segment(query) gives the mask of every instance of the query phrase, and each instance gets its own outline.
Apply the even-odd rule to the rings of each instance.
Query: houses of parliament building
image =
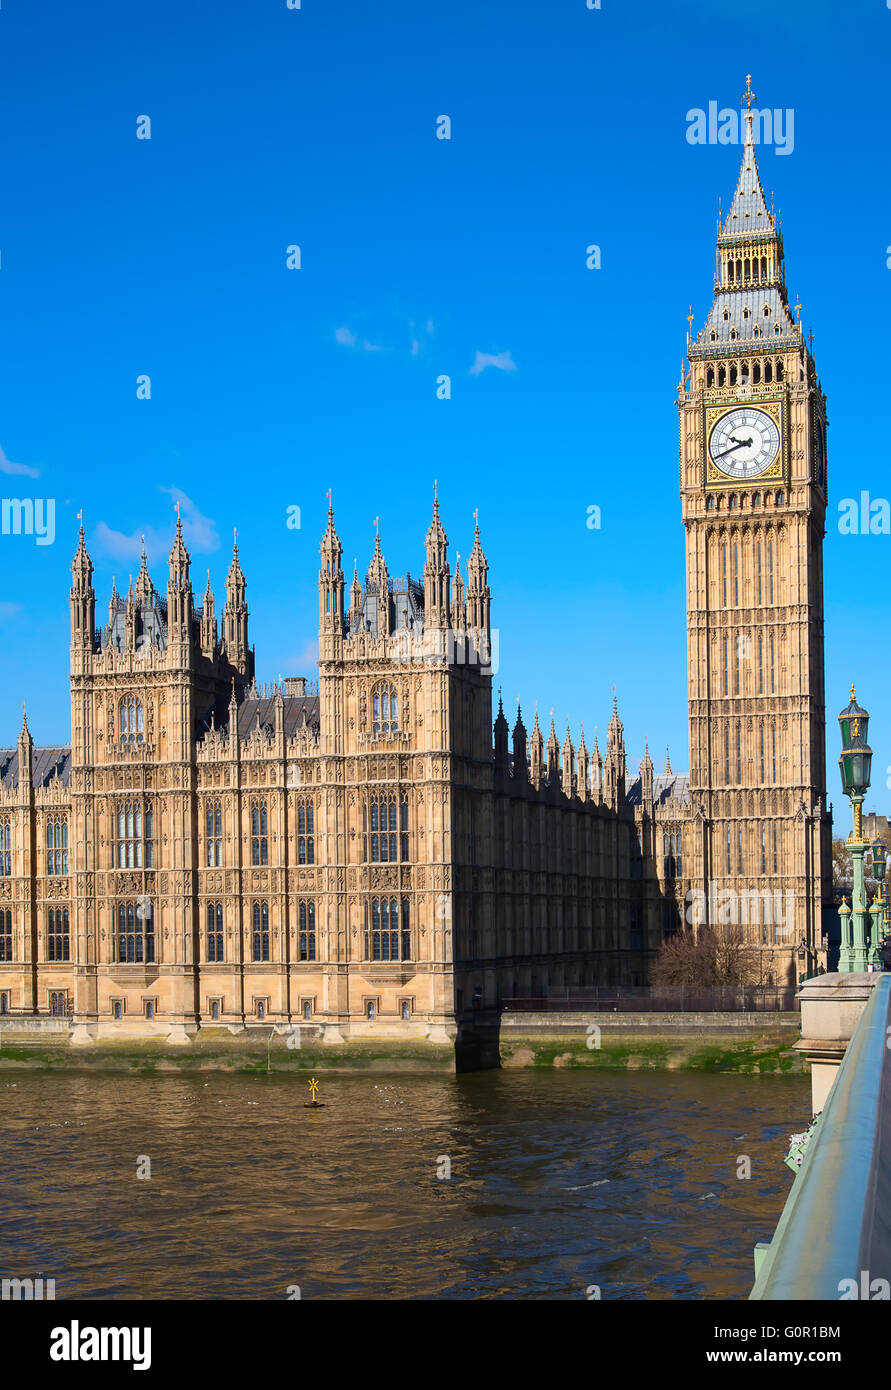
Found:
[[[155,587],[145,559],[126,596],[113,590],[101,626],[83,527],[73,559],[70,598],[71,746],[36,747],[25,718],[15,746],[0,749],[0,1011],[69,1014],[74,1042],[136,1034],[186,1042],[201,1026],[297,1025],[330,1042],[382,1032],[447,1041],[465,1008],[597,984],[644,983],[664,937],[723,912],[761,953],[764,982],[782,984],[825,963],[820,911],[830,897],[830,825],[825,798],[822,555],[826,501],[825,400],[801,326],[786,298],[780,226],[763,198],[749,113],[738,186],[718,233],[714,300],[703,327],[690,339],[679,391],[681,508],[686,537],[690,774],[656,773],[648,754],[632,779],[615,700],[603,750],[585,743],[493,708],[489,569],[478,526],[464,574],[451,572],[447,538],[435,499],[421,578],[390,576],[378,537],[364,581],[347,582],[331,503],[319,553],[319,688],[297,677],[259,689],[249,639],[246,582],[235,545],[219,620],[210,581],[200,602],[191,589],[189,556],[178,519],[164,592]]]

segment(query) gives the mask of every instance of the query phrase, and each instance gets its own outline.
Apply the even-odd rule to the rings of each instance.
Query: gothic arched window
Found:
[[[154,945],[154,929],[152,905],[148,898],[141,897],[135,902],[119,903],[117,913],[116,960],[120,963],[153,963],[155,958]]]
[[[399,899],[394,898],[373,898],[365,907],[365,959],[385,961],[412,958],[411,941],[410,902],[406,897],[401,901],[401,917]]]
[[[316,961],[315,908],[315,903],[311,900],[301,901],[299,905],[299,958],[303,961]]]
[[[267,902],[254,902],[253,907],[252,918],[253,922],[252,945],[252,957],[255,962],[264,962],[269,961],[269,917]]]
[[[375,686],[372,695],[372,723],[373,735],[395,732],[399,729],[398,714],[398,697],[395,687],[386,681]]]
[[[208,903],[207,908],[207,961],[212,962],[222,962],[224,958],[223,908],[221,903]]]
[[[297,811],[298,825],[298,864],[314,864],[314,804],[312,800],[303,798],[298,801]]]
[[[68,832],[67,819],[60,816],[53,816],[46,821],[47,875],[68,875]]]
[[[223,806],[221,801],[208,801],[204,814],[204,837],[207,844],[207,863],[212,868],[219,868],[223,861]]]
[[[69,909],[50,909],[48,917],[47,958],[50,961],[68,961],[70,957]]]
[[[112,825],[115,848],[113,863],[119,868],[153,868],[153,819],[150,807],[143,808],[138,802],[127,802],[119,805],[112,815]]]
[[[251,803],[251,865],[266,865],[268,861],[268,820],[267,805],[265,800],[256,800]]]
[[[0,962],[11,962],[13,958],[12,914],[10,909],[2,909],[0,913]]]
[[[132,695],[124,698],[120,706],[120,732],[121,742],[140,743],[144,742],[144,722],[142,702]]]
[[[11,822],[9,818],[3,818],[0,822],[0,876],[7,877],[11,876],[12,868],[12,849]]]

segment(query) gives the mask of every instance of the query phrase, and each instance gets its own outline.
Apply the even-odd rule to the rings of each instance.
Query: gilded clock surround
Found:
[[[750,488],[763,482],[773,480],[786,481],[788,469],[788,446],[784,412],[784,400],[774,392],[736,391],[732,401],[722,400],[720,405],[703,405],[703,483],[708,488]],[[780,448],[776,459],[761,472],[750,477],[736,478],[721,471],[712,460],[709,450],[709,441],[714,427],[721,419],[737,410],[750,406],[755,407],[771,417],[778,428]]]

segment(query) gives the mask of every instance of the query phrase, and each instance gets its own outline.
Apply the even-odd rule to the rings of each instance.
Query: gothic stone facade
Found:
[[[607,981],[642,982],[665,925],[654,822],[669,808],[679,825],[684,815],[685,778],[654,777],[648,756],[638,780],[627,789],[623,728],[614,707],[605,754],[543,736],[536,717],[528,737],[518,709],[510,752],[508,724],[499,706],[493,748],[490,601],[487,564],[477,532],[464,577],[450,574],[447,539],[435,504],[422,580],[390,578],[378,539],[364,587],[354,575],[347,608],[340,544],[331,510],[320,550],[318,695],[299,677],[262,691],[254,683],[244,574],[234,549],[219,632],[209,583],[200,608],[192,598],[189,557],[178,522],[164,600],[154,588],[145,560],[126,598],[112,592],[107,625],[97,631],[91,562],[82,530],[71,568],[71,748],[36,749],[25,720],[16,747],[0,754],[0,1008],[71,1013],[75,1038],[156,1034],[185,1040],[200,1026],[260,1023],[311,1030],[329,1041],[381,1031],[443,1039],[453,1036],[455,1014],[473,1003]]]
[[[783,983],[822,963],[820,907],[830,899],[830,825],[825,805],[822,598],[822,542],[826,503],[825,400],[800,328],[787,307],[780,232],[761,190],[749,124],[736,196],[719,234],[715,300],[704,329],[691,341],[679,392],[681,497],[686,538],[691,776],[655,775],[649,753],[631,782],[615,701],[604,753],[525,725],[519,708],[512,732],[499,702],[493,737],[490,586],[478,529],[464,576],[451,574],[446,537],[435,502],[421,578],[390,578],[378,538],[363,586],[355,572],[347,594],[332,510],[320,547],[318,694],[297,677],[263,691],[255,685],[244,576],[235,546],[219,625],[210,583],[199,606],[190,587],[190,561],[178,521],[164,598],[153,585],[145,560],[126,597],[111,593],[107,624],[97,629],[91,562],[81,529],[71,582],[71,747],[36,749],[25,721],[15,749],[0,750],[0,1010],[71,1013],[76,1040],[141,1033],[185,1040],[201,1025],[301,1027],[330,1041],[382,1032],[444,1040],[454,1035],[456,1015],[471,1005],[607,983],[644,983],[658,945],[692,916],[722,919],[724,906],[762,956],[764,983]]]

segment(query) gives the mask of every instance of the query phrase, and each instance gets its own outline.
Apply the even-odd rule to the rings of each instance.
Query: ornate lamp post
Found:
[[[862,835],[862,804],[870,783],[872,752],[867,743],[869,713],[857,704],[853,684],[850,703],[838,716],[841,729],[842,747],[839,763],[843,792],[851,801],[854,822],[853,829],[846,842],[851,852],[853,864],[853,890],[851,908],[844,901],[840,910],[842,940],[838,967],[840,973],[866,972],[868,959],[869,916],[865,899],[864,872],[864,858],[868,845]]]

